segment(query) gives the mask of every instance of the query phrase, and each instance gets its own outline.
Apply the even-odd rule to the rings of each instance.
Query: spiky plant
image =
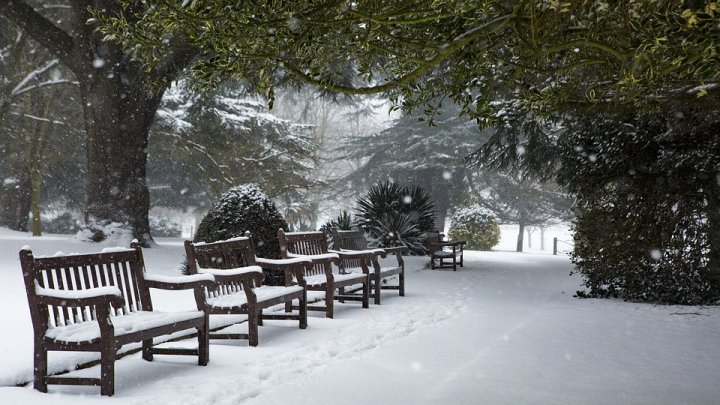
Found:
[[[343,210],[338,216],[328,221],[320,227],[320,230],[323,231],[328,241],[329,246],[332,247],[333,246],[332,239],[332,231],[335,227],[341,230],[350,230],[357,225],[356,221],[353,217],[352,214],[345,210]]]
[[[413,254],[425,254],[424,241],[426,233],[434,231],[435,227],[435,206],[429,195],[422,188],[415,186],[402,186],[396,183],[387,181],[378,184],[370,189],[366,197],[357,200],[357,209],[362,225],[378,247],[406,245]]]

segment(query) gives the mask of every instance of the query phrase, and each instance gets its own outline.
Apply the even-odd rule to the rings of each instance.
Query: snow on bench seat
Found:
[[[288,294],[289,293],[302,292],[303,288],[299,286],[281,287],[283,286],[261,286],[253,289],[258,303],[269,301]],[[240,307],[247,304],[247,295],[242,291],[237,293],[224,295],[217,297],[207,299],[208,303],[213,307],[220,308],[229,308]]]
[[[202,311],[165,312],[154,311],[138,311],[126,315],[111,317],[114,328],[114,335],[117,336],[137,332],[193,319],[202,318],[204,315]],[[100,339],[100,330],[97,321],[88,321],[52,328],[46,332],[45,336],[58,342],[72,343],[89,342]]]

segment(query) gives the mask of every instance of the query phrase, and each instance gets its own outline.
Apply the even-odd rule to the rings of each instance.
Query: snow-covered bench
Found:
[[[364,261],[360,273],[345,273],[333,271],[333,264],[338,266],[345,260],[357,257],[365,257],[364,253],[329,252],[326,238],[324,233],[320,231],[308,232],[285,232],[279,228],[278,233],[282,258],[305,258],[311,260],[313,265],[306,272],[305,280],[309,291],[321,291],[325,293],[325,306],[318,305],[308,306],[308,310],[324,311],[327,318],[334,318],[334,299],[342,302],[347,301],[361,301],[363,309],[369,307],[369,276],[368,266]],[[362,294],[353,294],[345,293],[345,288],[360,285]]]
[[[457,266],[463,267],[463,254],[465,241],[444,241],[443,239],[444,235],[439,233],[428,233],[425,244],[430,256],[431,269],[440,268],[451,268],[456,271]],[[438,265],[435,264],[437,259]]]
[[[142,358],[151,362],[154,354],[196,355],[200,366],[209,362],[208,311],[204,300],[196,300],[197,310],[170,312],[153,311],[150,288],[171,290],[213,288],[215,284],[211,275],[188,277],[153,276],[146,273],[140,246],[135,241],[129,249],[116,248],[93,254],[57,255],[50,257],[35,257],[29,248],[23,248],[19,253],[34,332],[34,388],[46,393],[48,384],[100,386],[101,395],[114,395],[114,364],[119,347],[132,342],[142,342]],[[47,376],[48,351],[77,351],[100,352],[100,378]],[[189,329],[197,329],[198,349],[153,347],[153,338]]]
[[[205,291],[206,298],[210,306],[210,313],[220,315],[248,315],[248,334],[218,332],[210,331],[211,339],[248,339],[251,346],[258,346],[258,326],[262,325],[263,319],[289,319],[298,321],[300,330],[307,328],[307,294],[304,276],[305,269],[312,266],[310,261],[301,259],[279,260],[256,258],[252,236],[246,232],[246,236],[213,243],[194,243],[186,241],[185,246],[190,274],[212,274],[220,287],[214,291]],[[285,273],[286,286],[271,286],[261,285],[264,278],[262,268],[280,270]],[[263,310],[281,304],[285,304],[285,312],[263,312]],[[292,314],[293,300],[298,300],[297,312]]]
[[[366,254],[366,256],[351,257],[343,260],[340,266],[341,271],[349,273],[362,271],[363,261],[372,263],[370,270],[371,289],[370,296],[374,299],[374,303],[378,305],[381,303],[381,289],[399,290],[399,296],[405,296],[404,262],[402,254],[407,252],[407,248],[403,246],[384,248],[368,248],[364,232],[357,230],[340,230],[336,228],[332,231],[333,250],[329,252],[341,251],[340,253],[360,252]],[[395,254],[397,261],[397,265],[381,266],[378,257],[384,258],[389,254]],[[398,285],[383,285],[383,280],[394,275],[398,275]]]

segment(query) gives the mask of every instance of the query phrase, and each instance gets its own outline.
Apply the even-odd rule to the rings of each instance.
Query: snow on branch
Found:
[[[50,80],[34,85],[23,88],[11,95],[14,97],[16,97],[27,92],[44,87],[56,85],[65,84],[79,85],[79,81],[74,81],[67,79],[61,79],[59,80]]]
[[[34,80],[40,75],[59,64],[59,59],[53,59],[43,66],[36,69],[28,74],[24,79],[20,81],[10,93],[10,97],[16,97],[30,81]]]

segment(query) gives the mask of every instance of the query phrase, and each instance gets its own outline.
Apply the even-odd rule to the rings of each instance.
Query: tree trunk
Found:
[[[708,240],[709,244],[708,265],[708,275],[714,282],[716,286],[720,287],[720,186],[718,183],[720,180],[720,173],[717,173],[715,178],[711,176],[707,189],[708,213],[707,211],[708,221]]]
[[[545,249],[545,232],[547,228],[547,226],[543,225],[541,226],[540,227],[540,248],[543,252]]]
[[[6,179],[2,187],[2,193],[0,193],[0,225],[16,231],[24,232],[28,231],[28,225],[31,196],[31,189],[29,177],[26,170],[22,168],[22,173],[17,173],[12,180]]]
[[[159,104],[163,90],[191,61],[198,51],[190,46],[186,37],[169,37],[165,57],[151,72],[147,72],[116,44],[104,41],[103,35],[87,22],[91,17],[88,7],[95,6],[109,14],[133,11],[142,12],[143,4],[139,3],[132,10],[124,8],[119,2],[80,0],[71,2],[72,19],[62,22],[69,30],[65,31],[36,11],[27,3],[17,0],[0,0],[0,12],[53,53],[74,73],[79,83],[88,140],[87,147],[88,180],[85,218],[89,221],[88,227],[93,233],[93,240],[104,240],[107,236],[105,226],[113,224],[129,231],[146,246],[151,242],[148,217],[149,205],[149,193],[146,181],[147,148],[149,128]],[[154,92],[150,83],[157,85]]]
[[[526,226],[524,222],[520,222],[519,225],[519,229],[516,248],[516,252],[522,252],[523,250],[523,240],[525,229]]]
[[[532,234],[534,233],[534,229],[531,227],[527,227],[527,234],[528,238],[527,240],[527,244],[529,248],[532,248]]]
[[[34,170],[31,174],[31,200],[32,222],[32,236],[42,236],[41,208],[41,199],[42,175],[39,170]]]
[[[148,214],[150,201],[146,178],[147,150],[149,128],[161,97],[161,94],[152,94],[141,84],[134,83],[131,78],[129,83],[118,81],[81,82],[81,94],[85,107],[87,138],[87,161],[88,173],[86,217],[94,239],[101,240],[108,236],[102,227],[112,224],[132,230],[133,237],[141,241],[143,245],[148,245],[152,239],[149,232]],[[140,89],[133,89],[130,85],[134,85]],[[105,75],[111,72],[99,73]]]

